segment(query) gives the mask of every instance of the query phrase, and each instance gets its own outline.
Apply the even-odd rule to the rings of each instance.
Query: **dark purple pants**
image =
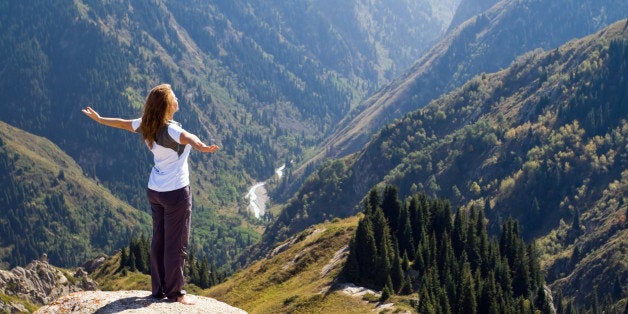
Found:
[[[175,300],[186,292],[182,289],[185,283],[184,276],[184,266],[190,234],[191,212],[191,199],[189,186],[177,190],[166,192],[159,192],[148,189],[147,194],[152,210],[153,228],[153,236],[151,246],[151,270],[152,296],[159,298],[166,297]]]

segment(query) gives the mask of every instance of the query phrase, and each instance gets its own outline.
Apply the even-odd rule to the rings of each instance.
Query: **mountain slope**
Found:
[[[121,201],[99,183],[83,176],[83,171],[70,157],[49,141],[0,122],[0,184],[4,187],[0,197],[0,259],[4,267],[8,266],[23,265],[47,252],[50,262],[56,265],[76,265],[84,262],[99,252],[110,253],[128,242],[132,234],[147,233],[150,219],[149,215],[136,209]]]
[[[454,16],[448,28],[448,31],[454,29],[464,22],[476,15],[480,14],[488,9],[498,2],[500,0],[492,0],[488,1],[484,0],[463,0],[457,8]]]
[[[626,184],[628,153],[626,149],[628,105],[626,69],[628,65],[628,21],[623,20],[593,35],[569,43],[549,52],[535,51],[520,57],[507,68],[499,72],[477,76],[455,91],[439,98],[423,109],[412,113],[381,130],[360,153],[342,160],[328,162],[311,176],[285,207],[275,223],[264,234],[262,247],[302,230],[303,226],[336,216],[352,215],[354,207],[371,187],[385,183],[397,184],[403,197],[418,191],[426,191],[429,195],[451,199],[455,206],[483,206],[492,233],[496,233],[502,221],[509,217],[519,219],[525,239],[537,239],[550,275],[548,281],[582,306],[590,304],[596,296],[614,304],[623,298],[619,290],[596,283],[612,280],[613,274],[626,279],[625,252],[620,248],[625,244]],[[573,263],[565,266],[565,259]],[[616,256],[609,260],[603,256]]]
[[[247,212],[243,197],[248,185],[272,176],[276,167],[293,160],[297,163],[360,99],[397,75],[445,31],[458,1],[357,1],[344,2],[341,10],[327,2],[241,1],[212,2],[193,0],[174,1],[170,0],[110,1],[77,0],[51,3],[15,1],[0,2],[0,87],[5,93],[0,112],[0,120],[37,135],[46,137],[77,161],[87,176],[104,184],[120,199],[139,209],[146,209],[145,188],[151,157],[139,137],[95,124],[81,114],[80,109],[90,104],[104,116],[138,117],[146,94],[154,85],[164,82],[171,83],[182,107],[175,118],[205,141],[221,144],[222,150],[213,156],[192,153],[191,161],[194,202],[193,218],[198,250],[210,255],[217,251],[228,260],[246,245],[236,239],[259,233],[261,222],[252,228],[246,220]],[[236,234],[222,241],[209,242],[208,233],[222,233],[210,229],[214,222]]]
[[[409,112],[427,105],[432,100],[460,85],[472,77],[483,72],[492,72],[507,66],[517,56],[537,48],[552,49],[574,38],[590,34],[609,24],[625,17],[628,12],[628,4],[624,1],[575,1],[571,0],[551,1],[519,1],[503,0],[483,13],[470,19],[452,31],[417,61],[413,67],[403,75],[370,97],[347,117],[324,143],[317,158],[343,156],[360,150],[363,146],[378,129]]]
[[[336,280],[346,259],[348,243],[353,236],[358,222],[358,216],[313,226],[278,245],[268,255],[244,269],[239,271],[220,284],[201,293],[241,308],[251,313],[325,312],[332,313],[363,313],[379,309],[375,292],[355,287],[343,289]],[[402,301],[396,304],[397,308],[409,310],[410,306]],[[365,290],[360,294],[352,295],[352,290]]]

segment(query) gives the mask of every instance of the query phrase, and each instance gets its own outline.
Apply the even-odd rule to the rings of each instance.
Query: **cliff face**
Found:
[[[9,271],[0,270],[0,293],[10,297],[35,305],[41,305],[46,304],[62,296],[73,292],[85,290],[93,290],[97,289],[97,283],[88,277],[86,272],[80,269],[74,274],[66,273],[48,263],[44,257],[40,260],[36,260],[24,267],[16,267]],[[27,311],[23,303],[15,302],[6,302],[0,299],[0,312]]]
[[[36,311],[37,314],[70,313],[170,313],[230,313],[245,314],[247,312],[211,298],[199,296],[191,296],[191,299],[197,304],[193,305],[185,305],[178,302],[173,302],[165,300],[158,300],[150,297],[151,292],[139,290],[131,290],[129,291],[89,291],[77,292],[67,295]]]

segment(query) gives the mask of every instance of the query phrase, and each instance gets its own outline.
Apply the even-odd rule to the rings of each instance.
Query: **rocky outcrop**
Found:
[[[62,296],[73,292],[87,290],[93,290],[97,289],[97,283],[87,276],[87,273],[80,268],[73,274],[64,272],[48,263],[44,255],[40,260],[34,261],[24,267],[16,267],[9,271],[4,270],[0,270],[0,293],[7,295],[34,305],[44,305]],[[0,299],[0,312],[8,312],[25,311],[24,306],[16,302],[5,302]]]
[[[185,305],[181,303],[169,301],[166,299],[159,300],[151,297],[151,292],[139,290],[132,290],[128,291],[90,291],[76,292],[60,298],[48,305],[41,308],[34,313],[39,314],[78,313],[181,313],[222,313],[247,314],[242,310],[211,298],[192,295],[188,297],[196,303],[193,305]]]

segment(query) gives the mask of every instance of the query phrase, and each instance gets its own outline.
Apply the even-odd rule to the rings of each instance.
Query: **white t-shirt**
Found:
[[[189,185],[189,180],[188,157],[191,150],[191,145],[184,145],[180,143],[180,136],[184,129],[176,122],[173,121],[157,133],[157,139],[153,144],[151,151],[154,157],[154,164],[149,178],[148,187],[149,189],[160,192],[166,192],[179,189]],[[137,131],[141,122],[141,118],[132,120],[132,128]]]

